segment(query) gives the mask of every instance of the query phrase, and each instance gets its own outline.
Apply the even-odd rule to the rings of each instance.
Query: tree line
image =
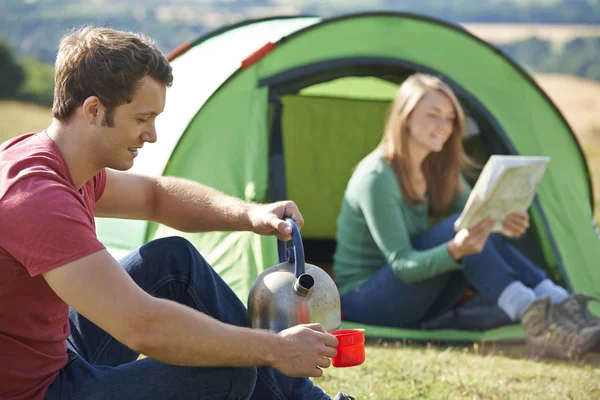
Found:
[[[548,41],[532,38],[516,42],[495,46],[530,72],[563,73],[600,81],[600,38],[581,38],[575,39],[558,48]],[[31,57],[19,58],[7,43],[0,40],[0,99],[16,99],[48,106],[52,105],[54,83],[53,78],[53,66]]]
[[[600,81],[600,36],[590,38],[578,38],[566,43],[558,49],[552,42],[536,38],[532,38],[498,46],[503,51],[510,57],[531,72],[558,73],[568,74],[590,79]]]
[[[16,58],[12,50],[7,43],[0,41],[0,99],[15,99],[35,103],[46,106],[52,106],[54,84],[53,75],[53,66],[42,62],[34,58],[29,57],[20,59]]]
[[[62,35],[74,27],[89,24],[143,32],[155,39],[160,49],[168,52],[184,41],[191,40],[219,26],[243,19],[248,16],[257,17],[285,12],[278,8],[286,2],[279,0],[246,0],[242,1],[206,0],[107,0],[100,1],[60,0],[45,1],[2,0],[2,11],[0,15],[0,38],[14,46],[20,56],[27,55],[49,63],[53,61],[55,47]],[[600,24],[600,0],[505,0],[501,1],[479,0],[382,0],[341,1],[325,0],[304,0],[300,2],[288,2],[293,9],[292,13],[318,15],[326,17],[361,11],[390,11],[415,13],[457,23],[477,22],[482,23],[529,23]]]

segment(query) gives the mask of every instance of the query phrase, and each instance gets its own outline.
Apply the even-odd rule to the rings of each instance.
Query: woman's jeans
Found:
[[[149,399],[185,399],[330,399],[310,379],[290,378],[269,367],[226,368],[186,367],[169,365],[149,358],[138,359],[139,354],[125,346],[72,309],[70,314],[71,334],[67,342],[69,360],[49,389],[46,399],[80,399],[93,400],[124,399],[128,400]],[[169,299],[196,309],[226,323],[241,326],[248,326],[247,310],[234,293],[189,242],[182,238],[172,237],[150,242],[121,260],[121,264],[139,286],[153,296]]]
[[[511,282],[520,281],[526,286],[532,288],[547,277],[544,271],[530,261],[499,234],[491,234],[481,253],[464,257],[464,269],[445,273],[421,282],[408,284],[400,280],[388,265],[383,266],[372,279],[342,297],[342,307],[345,319],[368,324],[410,328],[419,328],[426,327],[425,322],[449,312],[470,285],[478,294],[491,311],[504,322],[494,322],[482,320],[478,322],[468,322],[468,326],[452,326],[452,321],[443,328],[470,329],[487,329],[484,325],[489,323],[499,325],[512,322],[507,315],[496,306],[499,295]],[[455,236],[454,223],[459,215],[455,214],[439,223],[413,240],[413,247],[418,250],[426,250],[451,240]]]

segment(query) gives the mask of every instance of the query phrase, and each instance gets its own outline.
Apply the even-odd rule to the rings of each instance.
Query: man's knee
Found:
[[[168,268],[171,274],[175,274],[189,275],[202,264],[208,264],[191,242],[182,237],[176,236],[172,236],[153,240],[139,248],[139,253],[143,260],[152,260],[153,264],[159,266],[164,273]]]
[[[159,238],[151,241],[140,248],[140,254],[144,257],[149,257],[155,258],[168,256],[169,258],[188,257],[192,257],[197,251],[193,244],[183,237],[177,236],[170,236],[172,237]]]
[[[177,253],[191,251],[196,251],[196,250],[192,243],[188,240],[182,237],[178,236],[171,236],[153,240],[143,247],[149,246],[163,253]]]

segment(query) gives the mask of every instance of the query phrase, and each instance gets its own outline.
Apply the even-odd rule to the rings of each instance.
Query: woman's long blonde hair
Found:
[[[474,165],[464,151],[462,144],[462,138],[465,132],[465,117],[461,106],[451,88],[440,79],[434,76],[418,73],[409,77],[400,87],[389,114],[381,144],[385,158],[394,171],[404,196],[409,201],[415,203],[424,201],[416,193],[410,182],[411,166],[407,143],[408,138],[407,121],[411,113],[422,98],[429,90],[440,91],[450,99],[454,107],[456,116],[453,131],[441,151],[430,153],[423,162],[423,172],[427,182],[429,194],[430,213],[437,216],[445,213],[452,204],[457,192],[464,189],[459,178],[460,172],[465,165]]]

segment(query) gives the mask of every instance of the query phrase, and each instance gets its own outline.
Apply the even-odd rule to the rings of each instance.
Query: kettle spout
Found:
[[[311,275],[307,274],[301,274],[295,281],[293,285],[293,289],[296,294],[302,298],[306,298],[310,297],[313,291],[314,279]]]

